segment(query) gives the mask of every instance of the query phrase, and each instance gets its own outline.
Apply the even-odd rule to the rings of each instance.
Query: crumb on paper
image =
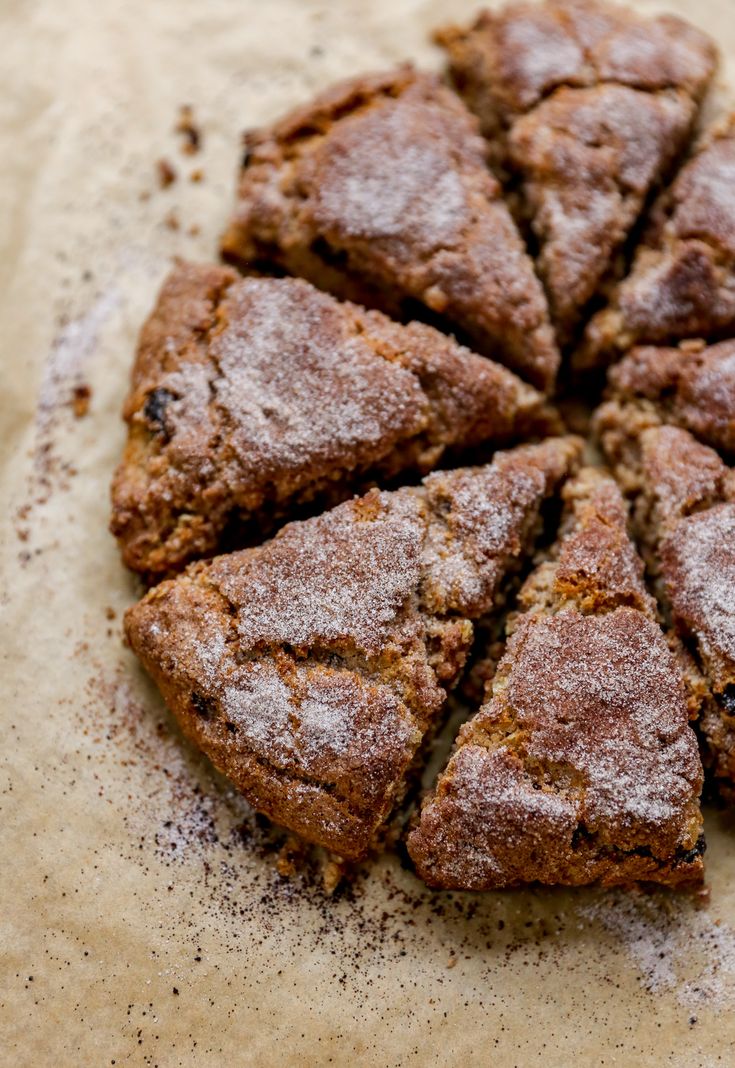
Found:
[[[193,108],[189,105],[182,105],[179,110],[179,117],[175,127],[175,132],[182,134],[183,142],[181,146],[181,151],[189,155],[195,154],[200,150],[202,141],[202,135],[199,127],[195,122]]]
[[[156,164],[157,175],[160,188],[165,189],[172,185],[177,179],[177,172],[171,163],[166,158],[160,158]]]
[[[295,836],[289,835],[286,841],[283,845],[276,860],[276,867],[280,875],[286,878],[292,878],[296,876],[303,866],[304,858],[304,843]]]
[[[82,418],[88,414],[92,393],[91,387],[85,383],[81,383],[73,386],[71,403],[74,416],[78,419]]]
[[[164,218],[163,223],[169,229],[173,231],[178,231],[180,228],[180,221],[178,213],[175,208],[172,208]]]
[[[201,168],[196,168],[191,171],[189,178],[192,183],[201,183],[204,179],[204,170]]]

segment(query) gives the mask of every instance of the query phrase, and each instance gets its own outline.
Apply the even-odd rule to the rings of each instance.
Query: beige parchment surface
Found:
[[[173,255],[209,259],[231,203],[241,129],[272,117],[336,77],[408,58],[436,66],[426,32],[431,25],[471,14],[474,3],[445,0],[156,0],[4,0],[0,7],[1,70],[0,265],[1,668],[0,1061],[5,1065],[284,1065],[469,1066],[674,1065],[684,1068],[735,1064],[735,820],[723,813],[707,813],[709,904],[667,895],[534,892],[480,896],[428,894],[396,857],[385,857],[332,900],[275,873],[272,836],[181,739],[156,694],[120,641],[120,616],[137,592],[106,531],[109,479],[124,437],[119,416],[135,335]],[[665,5],[710,30],[735,61],[734,0],[671,0]],[[201,153],[187,157],[173,129],[180,104],[192,104],[204,135]],[[155,162],[163,156],[173,164],[179,179],[165,191],[156,184]],[[88,414],[75,416],[70,400],[79,385],[92,389]]]

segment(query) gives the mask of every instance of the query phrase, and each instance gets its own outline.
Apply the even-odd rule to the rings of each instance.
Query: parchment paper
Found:
[[[411,57],[426,65],[440,62],[426,41],[429,26],[471,14],[475,3],[444,0],[157,0],[65,0],[4,0],[0,10],[3,73],[0,296],[3,373],[0,434],[2,469],[2,799],[0,1060],[7,1065],[551,1065],[731,1065],[735,1054],[735,821],[713,810],[707,815],[709,904],[670,895],[534,892],[479,896],[428,894],[395,856],[385,857],[330,900],[308,878],[287,880],[275,870],[275,839],[181,739],[153,689],[121,643],[120,615],[137,593],[107,532],[109,479],[124,438],[119,415],[136,333],[173,255],[210,259],[232,201],[241,129],[279,113],[336,77]],[[667,0],[666,8],[688,14],[735,57],[735,6],[731,0]],[[186,156],[174,127],[181,104],[191,104],[204,138],[199,154]],[[155,162],[164,156],[178,173],[173,185],[160,189]]]

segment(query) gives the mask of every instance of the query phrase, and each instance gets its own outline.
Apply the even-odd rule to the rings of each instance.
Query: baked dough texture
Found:
[[[552,389],[560,361],[543,290],[496,180],[487,167],[486,150],[475,120],[458,97],[436,77],[404,67],[388,73],[363,76],[338,84],[272,126],[248,133],[236,212],[221,244],[225,257],[240,264],[275,263],[336,294],[399,315],[434,314],[472,340],[479,352],[503,362],[544,391]]]
[[[461,729],[453,756],[409,837],[408,848],[420,875],[433,887],[480,890],[519,886],[530,883],[623,885],[642,880],[674,885],[702,879],[702,821],[699,807],[702,773],[696,737],[689,724],[689,698],[685,677],[657,621],[656,607],[643,582],[643,565],[627,532],[627,508],[613,479],[597,469],[586,468],[565,487],[566,515],[558,544],[525,583],[509,627],[510,639],[481,710]]]
[[[716,69],[716,49],[708,37],[685,21],[666,15],[646,19],[625,7],[591,0],[550,0],[546,3],[513,3],[498,11],[483,11],[469,28],[448,27],[436,35],[448,52],[450,78],[480,120],[494,160],[519,197],[519,211],[538,243],[537,268],[544,281],[560,343],[568,344],[592,299],[603,294],[619,267],[619,255],[650,194],[666,179],[688,142],[703,97]]]
[[[334,504],[373,482],[426,473],[442,461],[471,447],[476,451],[541,436],[560,427],[558,420],[537,391],[500,365],[476,355],[426,324],[396,324],[380,313],[338,301],[303,281],[291,278],[239,277],[232,269],[209,265],[179,264],[165,281],[155,308],[142,331],[124,414],[129,426],[127,446],[112,487],[112,527],[128,566],[152,579],[172,573],[191,560],[221,550],[225,539],[245,545],[249,530],[261,541],[281,519],[308,503],[314,508]]]
[[[735,177],[735,115],[711,131],[654,206],[642,242],[637,248],[630,273],[613,292],[609,305],[596,314],[588,325],[583,343],[574,358],[578,368],[607,365],[636,343],[670,344],[688,338],[714,341],[735,335],[735,199],[732,194]]]
[[[126,614],[126,636],[186,733],[234,783],[255,808],[291,830],[345,858],[360,858],[369,850],[401,795],[420,746],[438,724],[449,688],[456,682],[472,643],[473,621],[499,610],[507,583],[530,551],[542,525],[541,508],[577,464],[582,444],[577,438],[554,438],[499,454],[490,465],[430,474],[421,485],[390,492],[373,491],[312,519],[288,525],[269,543],[191,566],[182,576],[159,584]]]
[[[723,798],[735,800],[735,472],[726,465],[716,451],[696,440],[687,430],[659,422],[637,406],[612,399],[599,409],[594,422],[603,449],[619,481],[632,500],[635,529],[656,588],[659,603],[687,646],[692,649],[710,690],[703,704],[700,725],[705,751],[705,761]]]
[[[664,422],[680,426],[688,430],[700,440],[726,454],[735,456],[735,341],[730,340],[707,346],[700,344],[684,344],[678,347],[638,346],[610,369],[608,377],[608,395],[624,403],[633,405]]]

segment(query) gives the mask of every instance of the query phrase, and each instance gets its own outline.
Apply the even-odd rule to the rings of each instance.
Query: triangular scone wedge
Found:
[[[735,457],[735,341],[730,340],[707,346],[702,343],[685,343],[678,347],[637,346],[609,370],[607,396],[624,404],[636,406],[642,413],[652,414],[662,422],[680,426],[694,434],[698,439],[728,455]]]
[[[304,837],[346,858],[359,858],[369,849],[404,788],[407,774],[423,742],[438,722],[448,691],[463,667],[473,636],[472,620],[499,608],[507,582],[531,549],[542,525],[542,507],[577,463],[582,444],[577,438],[554,438],[497,455],[491,465],[430,474],[420,487],[406,487],[391,493],[374,490],[317,517],[285,527],[277,537],[261,546],[195,565],[178,578],[160,584],[126,614],[126,635],[185,731],[258,810]]]
[[[476,890],[512,887],[533,883],[623,885],[642,880],[670,884],[699,881],[702,876],[702,821],[699,804],[702,772],[696,737],[689,724],[689,695],[677,656],[669,648],[642,579],[643,565],[626,531],[627,509],[613,479],[596,469],[586,469],[565,487],[567,513],[556,553],[530,576],[519,594],[519,613],[510,620],[511,636],[481,711],[461,729],[456,747],[407,842],[419,874],[433,887]]]
[[[583,342],[573,360],[580,369],[607,365],[636,343],[668,344],[689,338],[713,340],[735,336],[735,115],[712,131],[656,203],[642,241],[637,250],[629,275],[614,289],[609,306],[597,313],[588,325]]]
[[[603,449],[619,481],[633,501],[634,526],[650,572],[655,579],[658,601],[687,646],[692,649],[711,692],[701,714],[701,731],[705,745],[705,759],[721,795],[735,802],[735,470],[727,467],[718,454],[683,428],[662,424],[638,406],[609,401],[596,412],[595,425]]]
[[[274,262],[334,293],[406,317],[422,307],[457,328],[484,354],[512,367],[535,385],[548,391],[553,386],[559,359],[543,290],[494,177],[487,169],[485,147],[474,118],[459,99],[434,76],[404,67],[386,74],[362,76],[337,85],[271,127],[248,134],[236,213],[222,243],[224,257],[239,263]]]
[[[554,322],[562,342],[568,342],[584,311],[615,274],[616,260],[652,189],[664,180],[689,139],[698,108],[716,67],[716,48],[703,33],[671,15],[645,19],[625,7],[591,0],[548,0],[544,3],[513,3],[497,12],[483,11],[469,29],[449,28],[436,34],[449,53],[451,79],[480,119],[496,161],[520,193],[520,207],[539,244],[537,266],[546,286]]]
[[[260,533],[305,501],[331,506],[374,480],[387,480],[402,472],[427,473],[449,451],[456,454],[472,446],[497,446],[559,429],[541,394],[504,368],[463,348],[450,338],[424,324],[399,325],[378,312],[341,302],[299,279],[240,278],[233,270],[216,266],[183,264],[164,283],[157,305],[142,332],[125,412],[130,436],[114,481],[112,530],[118,537],[126,564],[150,577],[173,572],[195,557],[216,552],[226,532],[230,542],[256,524]]]

